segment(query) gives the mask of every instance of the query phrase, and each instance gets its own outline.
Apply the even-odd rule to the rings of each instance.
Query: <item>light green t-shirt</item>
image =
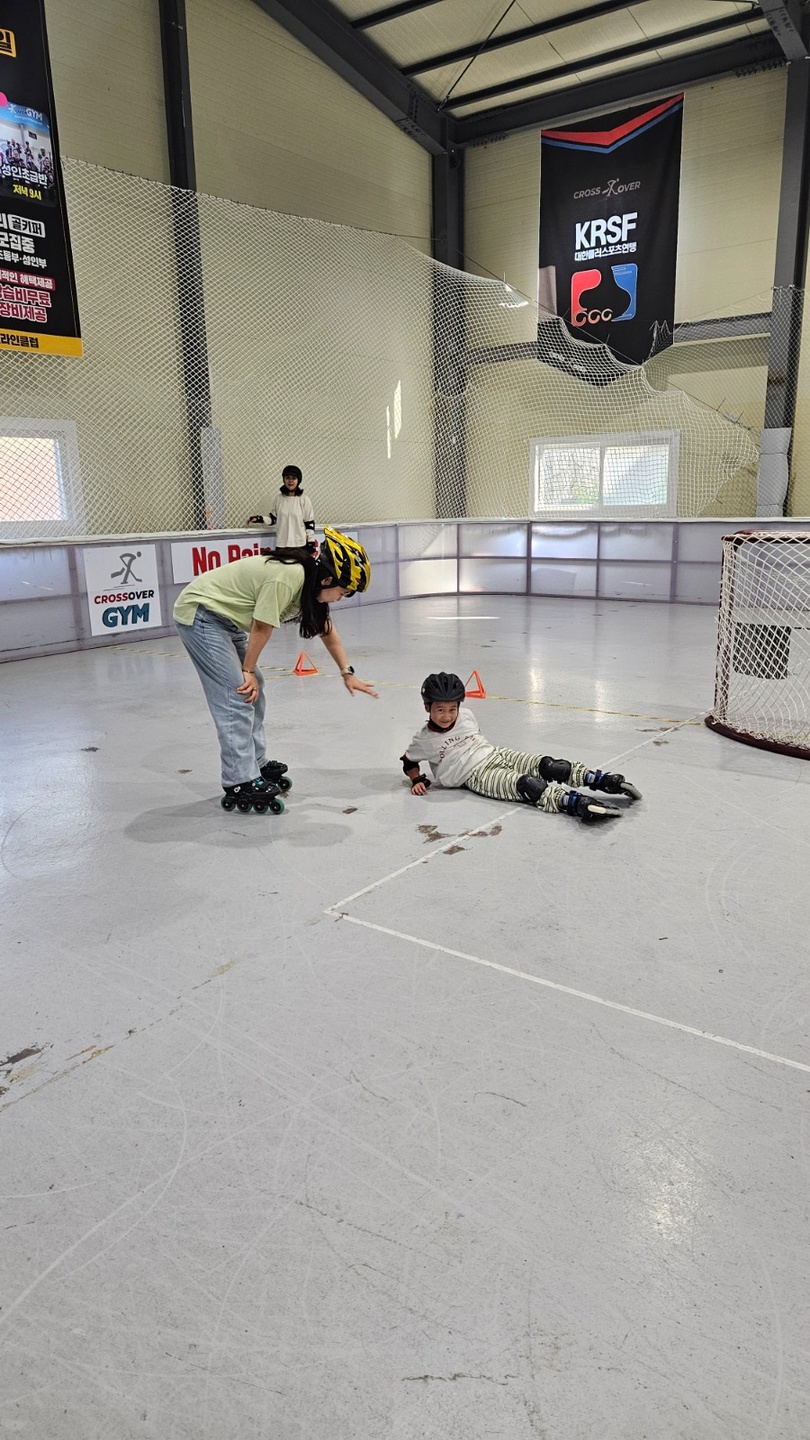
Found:
[[[304,580],[304,570],[302,565],[268,562],[264,556],[250,556],[211,570],[193,580],[178,596],[173,611],[175,622],[192,626],[199,604],[224,617],[249,632],[254,619],[275,627],[298,616]]]

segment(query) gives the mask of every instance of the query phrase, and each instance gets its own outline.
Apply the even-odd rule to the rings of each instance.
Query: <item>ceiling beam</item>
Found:
[[[437,55],[402,67],[402,73],[409,76],[418,74],[469,58],[474,57],[560,31],[588,20],[597,18],[629,8],[628,0],[602,0],[602,3],[593,4],[550,20],[517,29]],[[762,18],[759,8],[755,6],[754,18]],[[738,19],[751,19],[751,14]]]
[[[507,80],[490,86],[453,95],[446,103],[451,110],[469,103],[485,101],[529,86],[566,78],[655,51],[670,45],[681,44],[737,28],[746,22],[745,17],[737,14],[652,38],[648,38],[602,53]]]
[[[784,57],[774,37],[767,32],[760,35],[748,36],[723,46],[636,68],[628,72],[556,91],[456,120],[455,143],[463,145],[499,138],[506,134],[556,124],[647,100],[668,92],[736,73],[783,64]]]
[[[806,59],[808,54],[807,36],[808,32],[808,19],[807,14],[797,0],[761,0],[761,9],[784,53],[787,60]]]
[[[373,42],[356,32],[349,22],[329,0],[255,0],[259,7],[328,65],[429,153],[436,155],[445,154],[452,141],[454,122],[440,111],[435,101],[426,92],[405,77]]]
[[[353,29],[367,29],[390,21],[442,2],[439,0],[400,0],[400,3],[390,5],[378,11],[369,13],[350,22]]]

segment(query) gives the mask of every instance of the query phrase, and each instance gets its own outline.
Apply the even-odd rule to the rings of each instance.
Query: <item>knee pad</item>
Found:
[[[571,762],[564,759],[554,759],[549,756],[545,756],[540,759],[539,770],[540,777],[547,782],[552,781],[560,783],[568,783],[571,773]]]
[[[526,774],[519,777],[515,785],[521,798],[526,804],[537,805],[547,787],[547,782],[542,778]]]

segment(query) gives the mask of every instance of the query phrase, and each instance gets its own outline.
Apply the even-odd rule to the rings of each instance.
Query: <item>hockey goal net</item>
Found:
[[[724,537],[714,707],[706,722],[713,729],[748,744],[810,760],[810,533],[749,531]]]

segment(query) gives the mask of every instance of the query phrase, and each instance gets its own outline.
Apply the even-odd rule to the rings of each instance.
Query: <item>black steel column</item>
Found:
[[[206,529],[206,499],[201,440],[201,432],[212,424],[212,412],[196,182],[185,8],[185,0],[159,0],[168,151],[177,282],[183,376],[189,453],[193,523],[196,529]]]
[[[769,347],[765,428],[792,427],[794,420],[805,278],[807,261],[810,184],[810,61],[806,57],[789,64],[783,148],[781,188],[774,279],[774,298]]]
[[[466,309],[464,280],[455,272],[464,268],[464,188],[463,151],[451,149],[447,153],[432,157],[432,240],[434,257],[442,265],[434,267],[432,281],[434,380],[434,450],[436,513],[438,518],[456,518],[466,515],[466,419],[465,410],[466,372]]]
[[[805,279],[807,262],[810,143],[810,65],[808,39],[810,20],[799,0],[761,0],[761,10],[788,63],[787,91],[782,156],[782,169],[767,380],[765,417],[758,483],[758,513],[778,513],[781,490],[785,497],[781,505],[784,514],[789,510],[791,451],[800,358]]]

